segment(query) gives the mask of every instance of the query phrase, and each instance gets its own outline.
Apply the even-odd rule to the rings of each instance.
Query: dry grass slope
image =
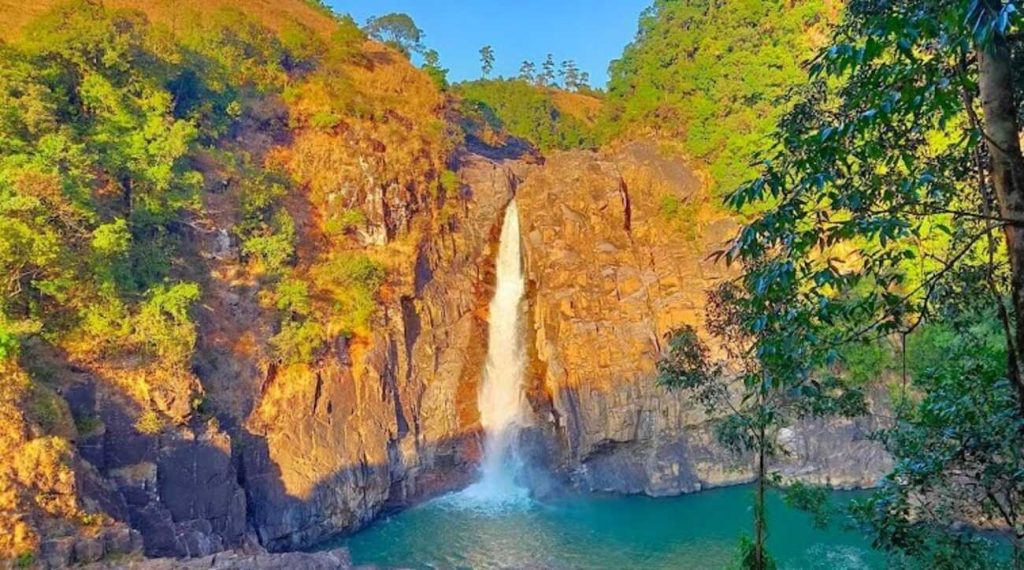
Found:
[[[155,23],[164,24],[174,30],[177,23],[191,21],[194,17],[215,13],[222,10],[242,7],[245,13],[272,30],[280,31],[289,24],[298,22],[326,36],[336,28],[336,24],[330,16],[301,0],[225,0],[103,0],[102,4],[109,8],[125,8],[141,10]],[[56,6],[63,4],[67,0],[0,0],[0,12],[3,16],[4,24],[0,29],[0,38],[12,42],[20,37],[26,24]]]
[[[603,103],[599,98],[589,95],[560,90],[553,90],[552,93],[553,102],[560,112],[574,117],[591,126],[596,122],[600,115]]]

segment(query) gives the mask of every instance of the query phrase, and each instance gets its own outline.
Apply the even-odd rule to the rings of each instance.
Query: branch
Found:
[[[946,261],[943,267],[918,286],[900,298],[900,304],[904,304],[921,291],[925,291],[926,304],[935,286],[940,279],[953,269],[955,265],[967,255],[978,241],[994,230],[1000,228],[1002,224],[990,224],[983,230],[972,236],[967,245]],[[872,322],[837,341],[830,344],[834,347],[840,346],[855,340],[874,329],[885,321],[891,315],[883,314]],[[919,325],[923,318],[923,316],[906,332],[911,332]]]
[[[215,228],[204,228],[199,226],[194,223],[183,220],[173,220],[168,223],[175,225],[179,225],[187,227],[201,233],[211,234],[216,232],[218,230]]]
[[[924,206],[931,211],[925,211],[899,210],[895,208],[888,211],[870,213],[880,215],[884,213],[902,213],[914,216],[923,217],[931,216],[941,214],[947,214],[979,220],[999,222],[1003,224],[1024,227],[1024,220],[1017,220],[994,215],[990,213],[981,213],[958,210],[936,206]]]

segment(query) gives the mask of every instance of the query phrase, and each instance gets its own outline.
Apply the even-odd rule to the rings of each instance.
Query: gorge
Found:
[[[734,561],[738,536],[749,531],[751,483],[770,481],[767,543],[782,568],[881,568],[886,563],[867,538],[792,509],[791,489],[846,505],[877,484],[889,489],[917,480],[903,472],[988,453],[1000,460],[1015,456],[989,440],[1017,441],[977,419],[1007,417],[997,311],[955,333],[926,321],[955,312],[932,298],[990,299],[959,285],[998,282],[1004,268],[988,269],[1003,247],[939,218],[918,227],[905,220],[857,221],[872,207],[860,193],[835,190],[829,209],[801,194],[831,187],[826,175],[759,180],[750,159],[787,114],[807,72],[798,64],[824,45],[846,2],[810,0],[752,2],[657,0],[641,16],[636,38],[611,65],[607,87],[591,87],[574,62],[524,65],[520,76],[492,76],[493,50],[481,49],[482,77],[452,80],[409,16],[388,13],[361,26],[335,4],[309,0],[0,0],[0,384],[0,568],[343,568],[361,564],[421,568],[722,568]],[[813,142],[838,155],[851,124],[880,122],[856,100],[844,125],[785,137],[780,153]],[[911,157],[871,143],[847,146],[887,161],[865,185],[881,187],[910,169]],[[857,317],[872,339],[833,349],[824,339]],[[916,131],[902,138],[948,151],[975,138]],[[933,528],[960,530],[989,510],[944,520]],[[926,495],[908,492],[870,512],[878,516]],[[665,383],[665,363],[680,355],[692,366]],[[723,325],[722,315],[754,307],[763,312],[741,322]],[[774,397],[771,419],[739,413]],[[915,171],[899,192],[910,193],[934,180]],[[975,430],[953,443],[926,438],[968,428]],[[976,373],[986,377],[974,399],[962,396]],[[972,263],[962,274],[935,267],[941,261]],[[792,374],[774,386],[765,361]],[[793,164],[833,164],[807,151]],[[988,163],[971,153],[957,175]],[[913,455],[948,450],[950,457],[919,461]],[[804,246],[805,259],[772,258]],[[968,371],[951,370],[953,345]],[[729,284],[749,295],[721,298]],[[937,152],[927,165],[954,164]],[[958,454],[962,441],[986,443]]]
[[[645,182],[697,196],[700,181],[678,160],[662,158],[654,148],[638,144],[613,155],[578,152],[553,155],[542,165],[462,154],[457,170],[463,187],[458,230],[426,241],[416,260],[410,295],[381,310],[382,323],[367,344],[336,343],[308,376],[289,377],[272,365],[266,371],[217,344],[221,329],[242,327],[258,314],[252,294],[211,284],[206,303],[223,309],[200,337],[200,375],[209,400],[227,408],[239,396],[253,406],[258,423],[222,416],[220,424],[191,424],[152,436],[140,435],[123,400],[92,372],[71,368],[55,371],[72,414],[100,418],[104,429],[79,438],[77,446],[88,465],[86,495],[131,523],[148,556],[201,556],[256,540],[270,551],[298,550],[364,527],[381,515],[472,484],[483,471],[477,490],[488,496],[526,492],[511,481],[510,446],[518,439],[522,459],[553,480],[528,482],[543,493],[555,482],[583,490],[665,496],[751,480],[746,463],[715,444],[703,412],[684,395],[655,386],[652,377],[662,335],[675,323],[700,322],[704,292],[721,273],[704,258],[728,230],[728,221],[715,221],[686,249],[672,246],[682,230],[665,223],[654,195],[633,192]],[[868,485],[885,471],[888,459],[878,444],[867,439],[876,419],[796,425],[780,470],[794,477],[845,487]],[[517,278],[517,226],[522,223],[523,282]],[[518,393],[520,349],[526,359]],[[213,257],[214,267],[237,262]],[[524,425],[518,436],[508,427]],[[204,243],[216,248],[215,235]]]

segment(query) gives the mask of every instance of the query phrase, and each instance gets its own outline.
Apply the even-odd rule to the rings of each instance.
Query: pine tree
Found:
[[[534,82],[535,80],[536,67],[534,63],[525,59],[521,65],[518,78],[528,82]]]
[[[578,91],[581,86],[581,79],[580,72],[576,64],[573,60],[566,60],[561,63],[559,75],[562,81],[562,85],[566,90]]]
[[[588,72],[582,71],[579,76],[579,88],[585,88],[590,89],[590,76]]]
[[[542,72],[538,78],[538,83],[541,85],[554,85],[556,78],[555,63],[552,54],[549,53],[542,65]]]
[[[493,67],[495,58],[493,48],[489,45],[485,45],[479,50],[481,61],[482,76],[487,77],[493,69]]]

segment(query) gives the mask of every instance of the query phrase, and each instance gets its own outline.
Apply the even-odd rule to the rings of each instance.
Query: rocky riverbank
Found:
[[[290,552],[282,553],[227,551],[207,556],[185,560],[170,558],[143,558],[116,560],[82,566],[83,570],[353,570],[354,567],[347,551],[342,548],[325,552],[311,553]],[[359,570],[375,570],[375,568],[360,566]]]

